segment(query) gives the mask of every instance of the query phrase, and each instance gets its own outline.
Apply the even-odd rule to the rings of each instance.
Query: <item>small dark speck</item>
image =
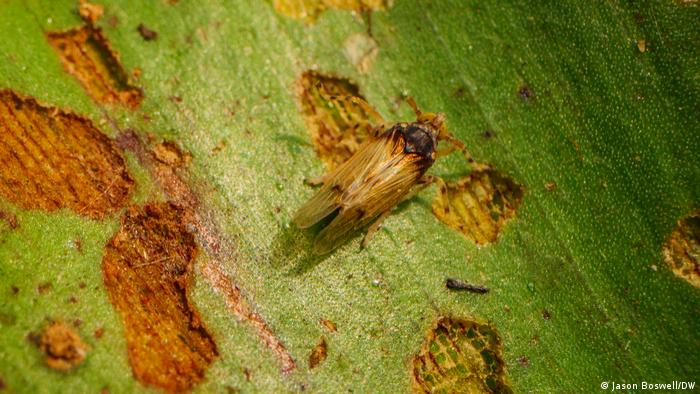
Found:
[[[634,19],[636,24],[641,24],[644,20],[644,16],[640,13],[638,12],[634,14]]]
[[[464,87],[460,87],[455,90],[454,95],[457,98],[462,98],[466,96],[466,90]]]
[[[518,358],[518,362],[521,366],[526,367],[528,367],[530,363],[529,360],[529,358],[523,355]]]
[[[20,291],[19,287],[18,287],[14,285],[12,286],[11,287],[11,291],[12,295],[17,295]]]
[[[551,314],[547,309],[543,309],[542,314],[542,318],[545,320],[550,320],[551,318]]]
[[[145,26],[142,22],[138,27],[137,30],[144,40],[149,41],[156,40],[158,35],[157,32],[154,31]]]
[[[78,327],[82,324],[82,320],[80,319],[76,319],[73,321],[73,325],[76,327]]]
[[[486,130],[481,134],[482,138],[486,139],[490,139],[494,137],[495,133],[491,130]]]
[[[453,290],[463,290],[475,293],[482,294],[489,292],[489,289],[483,285],[479,285],[473,284],[468,283],[459,279],[447,278],[445,281],[445,285],[448,289]]]
[[[531,89],[531,88],[526,85],[524,85],[518,90],[519,95],[522,99],[527,101],[528,100],[534,97],[534,93]]]

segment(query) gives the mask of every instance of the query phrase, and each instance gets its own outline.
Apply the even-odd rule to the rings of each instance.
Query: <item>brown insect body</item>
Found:
[[[314,253],[325,254],[339,246],[354,233],[373,222],[363,242],[364,246],[387,214],[398,204],[432,182],[434,177],[424,175],[438,156],[437,147],[439,140],[448,140],[462,149],[461,143],[457,141],[444,129],[444,114],[421,113],[412,100],[409,101],[419,117],[416,122],[395,124],[387,129],[382,125],[375,127],[373,134],[348,160],[321,178],[323,185],[296,213],[293,220],[301,228],[307,228],[335,214],[330,223],[315,237]]]

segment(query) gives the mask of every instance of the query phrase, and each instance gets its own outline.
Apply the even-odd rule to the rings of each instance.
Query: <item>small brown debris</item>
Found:
[[[86,283],[82,281],[80,283],[79,281],[78,287],[81,289],[85,289],[86,287]]]
[[[11,288],[11,293],[14,297],[15,296],[20,293],[20,288],[14,285],[12,285]]]
[[[476,243],[482,245],[491,243],[496,241],[501,230],[514,217],[522,201],[524,190],[522,186],[506,175],[494,169],[485,167],[473,171],[468,175],[455,183],[444,184],[440,186],[432,205],[432,209],[437,218],[449,226],[457,230]]]
[[[252,371],[248,368],[243,367],[242,371],[246,379],[246,381],[250,382],[252,377]]]
[[[104,12],[103,6],[96,4],[92,4],[84,0],[80,0],[79,5],[79,14],[84,21],[89,24],[93,25],[103,16]]]
[[[520,365],[524,367],[528,367],[530,364],[529,358],[523,355],[522,354],[519,358],[518,356],[518,362]]]
[[[145,26],[142,22],[138,27],[137,30],[144,40],[149,41],[156,40],[158,36],[157,32],[154,31]]]
[[[545,189],[549,191],[552,191],[556,189],[557,188],[557,184],[554,182],[552,181],[545,184]]]
[[[101,104],[121,104],[131,109],[137,108],[143,98],[143,93],[140,88],[133,86],[120,62],[117,52],[113,50],[99,28],[89,25],[62,32],[48,32],[47,37],[50,44],[60,57],[66,71],[74,76],[93,100]]]
[[[87,354],[89,347],[84,343],[76,332],[71,327],[60,321],[52,321],[43,331],[38,341],[38,345],[45,357],[45,361],[50,368],[58,370],[69,370],[77,366],[83,362]]]
[[[186,210],[171,203],[152,203],[141,208],[132,206],[123,215],[119,232],[105,245],[103,263],[103,278],[112,303],[119,313],[124,323],[129,361],[134,375],[140,382],[168,391],[187,391],[204,378],[207,369],[218,355],[216,343],[204,324],[190,297],[193,278],[193,266],[198,250],[193,234],[187,229]]]
[[[79,328],[82,323],[82,320],[80,319],[75,319],[73,322],[73,326],[77,328],[78,326]]]
[[[78,252],[82,252],[82,242],[80,238],[81,237],[75,237],[73,240],[73,244],[75,248]]]
[[[1,391],[7,388],[7,386],[5,382],[1,377],[0,380],[0,391]]]
[[[327,319],[321,318],[319,321],[321,325],[322,325],[331,332],[337,332],[337,325],[332,321]]]
[[[324,336],[322,336],[319,342],[312,350],[309,359],[309,365],[310,369],[314,369],[322,362],[326,359],[327,355],[327,343]]]
[[[483,285],[479,285],[468,283],[462,280],[453,278],[446,278],[445,284],[448,289],[455,290],[464,290],[470,292],[481,294],[485,294],[485,293],[489,292],[489,289]]]
[[[497,331],[490,324],[471,319],[459,319],[442,316],[428,333],[419,354],[414,357],[412,363],[413,392],[420,393],[451,392],[480,393],[513,393],[507,380],[501,339]]]
[[[525,100],[526,101],[534,97],[534,93],[530,87],[526,85],[524,85],[519,88],[518,93],[521,99]]]
[[[72,296],[69,297],[68,302],[72,304],[76,304],[78,301],[76,297],[72,295]]]
[[[496,135],[495,134],[492,130],[486,130],[481,134],[482,138],[487,139],[487,140],[492,138]]]
[[[551,319],[551,314],[549,310],[545,309],[543,309],[542,314],[542,318],[547,321]]]
[[[700,211],[693,211],[684,218],[678,221],[677,225],[670,235],[663,248],[664,259],[666,263],[676,276],[683,279],[695,287],[700,288]]]
[[[645,40],[637,40],[637,47],[639,51],[639,52],[643,53],[646,52],[647,48],[647,45]]]
[[[12,231],[18,228],[19,226],[17,218],[14,214],[0,210],[0,220],[5,222],[9,227]]]
[[[110,391],[108,387],[106,386],[105,386],[100,390],[100,394],[110,394]]]
[[[100,328],[95,329],[93,334],[95,338],[99,339],[102,338],[105,332],[105,329],[102,327],[98,327]]]
[[[41,282],[37,287],[37,292],[41,295],[45,294],[46,293],[52,289],[52,283],[50,282]]]
[[[95,127],[89,119],[51,107],[43,106],[32,98],[23,97],[10,90],[0,90],[0,179],[0,195],[26,209],[39,209],[50,211],[68,207],[79,214],[96,219],[119,209],[127,202],[134,183],[128,172],[125,161],[112,140]]]

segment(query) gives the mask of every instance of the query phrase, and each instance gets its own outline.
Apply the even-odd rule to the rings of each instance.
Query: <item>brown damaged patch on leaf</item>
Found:
[[[54,321],[44,328],[37,342],[37,345],[44,355],[44,360],[49,367],[56,370],[67,371],[81,364],[84,360],[89,349],[88,345],[85,344],[75,330],[65,323],[58,321]]]
[[[103,278],[112,303],[119,312],[124,323],[130,364],[134,375],[140,382],[172,392],[186,391],[204,378],[206,371],[218,354],[214,340],[207,330],[190,298],[190,291],[193,280],[193,265],[198,252],[194,237],[186,228],[183,209],[171,203],[151,203],[142,208],[130,207],[122,218],[119,232],[105,245],[103,263]]]
[[[161,148],[154,147],[149,150],[134,131],[128,130],[119,134],[116,138],[116,142],[119,147],[133,153],[141,164],[147,169],[160,186],[170,200],[175,202],[184,209],[186,218],[182,220],[193,233],[210,258],[209,262],[201,268],[203,278],[224,300],[229,310],[233,315],[249,324],[255,331],[260,341],[268,347],[278,359],[283,374],[288,374],[296,368],[296,363],[284,345],[261,316],[255,311],[238,286],[224,270],[223,265],[235,265],[234,248],[230,241],[224,237],[213,219],[214,214],[202,207],[197,196],[184,179],[186,175],[185,169],[178,165],[167,165],[172,150],[176,150],[180,153],[171,156],[189,158],[189,153],[182,151],[172,142],[163,142]],[[190,159],[183,159],[184,164]],[[174,163],[181,163],[176,159]],[[169,153],[163,153],[162,149]]]
[[[63,208],[69,208],[82,215],[97,219],[117,210],[126,204],[134,183],[127,170],[124,159],[112,140],[100,132],[90,120],[56,108],[40,105],[35,99],[23,97],[10,90],[0,90],[0,180],[0,195],[26,209],[40,209],[51,211]]]
[[[311,370],[315,368],[326,359],[328,346],[325,337],[322,336],[318,344],[313,348],[309,357],[309,366]]]
[[[313,71],[306,71],[299,79],[297,84],[300,107],[317,154],[326,165],[328,171],[349,159],[369,136],[374,125],[381,121],[373,118],[373,114],[369,113],[359,106],[342,99],[329,100],[329,94],[341,97],[353,96],[363,98],[360,94],[358,86],[347,79],[324,75]],[[323,95],[319,89],[319,84],[328,94]]]
[[[432,208],[433,212],[442,222],[459,231],[479,245],[489,244],[496,241],[499,233],[509,220],[515,217],[516,211],[522,201],[524,188],[506,175],[494,169],[485,166],[471,172],[469,175],[454,183],[440,184],[437,195],[433,201]]]
[[[663,252],[666,264],[669,266],[675,275],[685,280],[696,288],[700,288],[700,211],[694,211],[683,219],[678,222],[676,227],[672,232],[663,248]]]
[[[447,317],[441,317],[435,326],[427,335],[421,350],[413,359],[412,364],[413,391],[417,393],[432,393],[436,392],[455,393],[511,393],[512,391],[507,381],[505,366],[502,355],[502,345],[500,337],[496,330],[487,323],[471,319],[458,319]]]
[[[58,54],[67,72],[75,77],[90,97],[99,104],[120,104],[132,109],[137,108],[143,98],[143,91],[130,83],[129,76],[120,63],[118,54],[111,47],[99,28],[88,25],[62,32],[47,32],[47,38],[50,44]]]
[[[273,0],[274,7],[277,12],[286,16],[302,20],[306,23],[313,23],[321,13],[328,9],[336,9],[362,12],[389,9],[393,4],[393,0]]]

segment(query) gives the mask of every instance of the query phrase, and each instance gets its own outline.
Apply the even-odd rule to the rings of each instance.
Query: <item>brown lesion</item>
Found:
[[[311,136],[317,155],[325,164],[328,172],[351,157],[358,149],[360,145],[370,137],[374,126],[379,122],[374,111],[352,102],[346,98],[353,97],[363,98],[359,91],[359,87],[348,79],[323,74],[313,71],[307,71],[301,75],[297,83],[298,98],[302,114]]]
[[[328,9],[336,9],[362,12],[384,10],[390,8],[393,4],[393,0],[273,0],[273,4],[276,11],[281,14],[296,19],[302,20],[307,23],[313,23],[319,16],[323,12]]]
[[[694,211],[678,222],[676,227],[672,232],[663,248],[663,252],[666,264],[669,266],[675,275],[685,280],[696,288],[700,288],[700,211]]]
[[[445,184],[441,183],[432,205],[433,212],[438,219],[460,232],[479,245],[483,245],[495,242],[500,232],[507,223],[516,216],[516,211],[521,204],[524,192],[524,187],[505,174],[488,166],[479,165],[470,174],[456,182]]]
[[[204,378],[207,369],[218,355],[216,343],[204,324],[190,296],[193,280],[193,266],[198,253],[194,235],[187,230],[184,209],[171,203],[151,203],[142,208],[130,207],[122,217],[119,232],[105,245],[103,263],[103,278],[111,301],[123,319],[130,364],[134,375],[140,382],[172,392],[186,391]]]
[[[501,338],[496,329],[489,324],[475,319],[459,319],[448,317],[441,317],[427,334],[420,352],[412,360],[413,393],[509,393],[513,392],[508,383],[503,354]]]
[[[112,47],[100,29],[89,23],[81,27],[65,31],[46,33],[47,40],[59,56],[66,71],[75,77],[90,97],[99,104],[120,104],[132,109],[137,108],[143,98],[143,91],[131,83],[128,74],[121,65],[118,54]]]
[[[30,334],[30,338],[39,348],[44,355],[44,359],[48,367],[56,370],[65,371],[75,368],[85,360],[90,347],[84,343],[76,331],[71,327],[65,323],[60,321],[51,321],[42,331],[39,335]]]
[[[135,183],[128,172],[124,159],[112,140],[98,130],[90,120],[54,107],[42,105],[32,98],[22,96],[10,90],[0,90],[0,180],[0,196],[26,209],[40,209],[48,211],[67,208],[87,217],[98,219],[121,208],[128,200]]]

